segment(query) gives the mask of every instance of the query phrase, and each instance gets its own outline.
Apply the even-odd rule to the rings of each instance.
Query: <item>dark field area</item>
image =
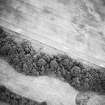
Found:
[[[0,89],[0,101],[7,103],[9,103],[11,105],[47,105],[46,102],[39,103],[34,101],[20,96],[11,92],[7,89],[5,87],[1,86]]]
[[[52,75],[58,78],[63,78],[65,82],[67,82],[76,89],[83,92],[90,91],[96,92],[101,94],[105,94],[105,70],[101,70],[88,67],[89,68],[84,67],[81,63],[75,60],[74,60],[66,55],[55,55],[51,56],[45,53],[41,52],[37,52],[37,51],[33,49],[30,42],[26,40],[23,40],[22,43],[17,43],[11,36],[4,32],[2,28],[0,28],[0,57],[7,61],[16,71],[22,73],[26,75],[34,76],[49,75],[49,76]],[[21,97],[12,93],[4,87],[1,86],[0,89],[0,100],[4,101],[5,102],[10,103],[10,105],[46,105],[46,103],[37,103]]]

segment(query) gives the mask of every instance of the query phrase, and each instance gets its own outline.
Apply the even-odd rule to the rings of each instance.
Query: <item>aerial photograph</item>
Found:
[[[105,105],[105,0],[0,0],[0,105]]]

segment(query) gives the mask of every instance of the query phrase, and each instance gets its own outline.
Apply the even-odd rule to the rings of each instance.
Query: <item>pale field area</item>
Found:
[[[76,105],[75,99],[77,94],[78,94],[78,91],[77,91],[67,83],[58,79],[53,77],[43,76],[36,77],[26,76],[20,73],[18,73],[10,66],[5,61],[1,60],[0,61],[0,85],[2,85],[9,89],[11,91],[23,97],[30,98],[28,99],[34,100],[39,102],[43,102],[43,101],[47,102],[48,105]]]
[[[82,59],[83,61],[87,61],[94,64],[105,67],[105,35],[104,31],[105,29],[104,22],[102,21],[104,17],[102,17],[97,13],[94,10],[94,5],[86,0],[52,0],[9,0],[3,1],[5,0],[0,0],[0,9],[1,7],[0,14],[0,25],[10,29],[16,32],[20,33],[24,36],[31,38],[33,40],[37,40],[43,43],[60,50],[77,59]],[[104,11],[104,7],[103,9],[102,13]]]

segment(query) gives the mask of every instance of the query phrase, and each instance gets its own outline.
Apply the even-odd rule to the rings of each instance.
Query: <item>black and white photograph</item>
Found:
[[[0,0],[0,105],[105,105],[105,0]]]

